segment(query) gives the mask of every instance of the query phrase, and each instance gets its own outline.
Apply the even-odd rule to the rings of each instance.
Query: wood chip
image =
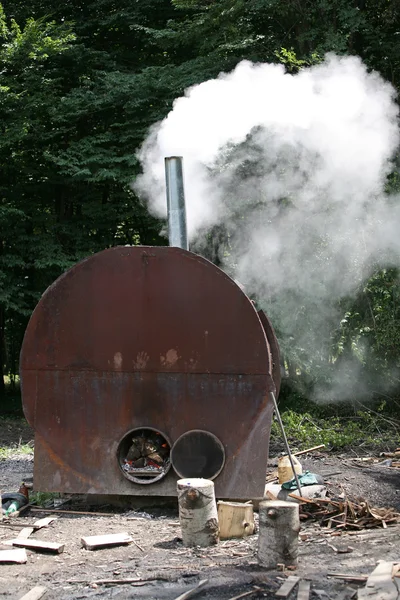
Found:
[[[4,550],[0,551],[0,563],[17,563],[22,564],[27,562],[27,557],[25,549],[18,550],[17,548],[12,550]]]
[[[300,580],[298,589],[297,600],[309,600],[310,590],[310,582],[305,580]]]
[[[19,599],[22,600],[40,600],[46,592],[48,590],[44,587],[40,586],[35,586],[37,587],[32,588],[29,592]]]
[[[127,533],[120,533],[116,534],[111,534],[91,536],[82,537],[81,540],[82,546],[89,550],[93,550],[108,547],[120,545],[125,545],[131,543],[134,539]]]
[[[204,579],[206,580],[201,580],[197,586],[186,592],[177,597],[175,600],[186,600],[192,597],[193,596],[208,583],[209,579]]]
[[[14,546],[25,548],[32,550],[56,553],[62,553],[64,550],[64,544],[57,543],[30,539],[17,539],[12,540]]]
[[[275,595],[279,597],[286,598],[288,597],[291,591],[292,591],[299,581],[299,577],[295,576],[289,576],[285,582],[283,584],[277,591]]]

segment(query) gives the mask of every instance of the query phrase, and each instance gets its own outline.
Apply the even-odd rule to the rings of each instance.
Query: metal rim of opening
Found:
[[[210,432],[197,429],[186,432],[180,436],[172,446],[170,456],[171,464],[177,475],[181,478],[196,478],[215,479],[221,472],[225,464],[225,450],[223,444],[215,435]]]
[[[167,436],[157,428],[147,427],[137,427],[128,431],[119,441],[116,454],[118,465],[125,478],[134,483],[141,485],[147,485],[155,483],[165,477],[169,471],[171,467],[170,453],[171,449],[171,443]],[[165,442],[168,446],[168,455],[161,473],[154,472],[154,477],[135,475],[124,470],[122,462],[127,455],[132,445],[132,438],[136,435],[143,432],[148,432],[154,436],[159,435]]]

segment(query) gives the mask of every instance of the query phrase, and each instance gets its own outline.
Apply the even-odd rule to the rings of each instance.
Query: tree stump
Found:
[[[208,546],[219,543],[219,532],[217,511],[214,488],[214,483],[209,480],[197,478],[178,480],[177,485],[179,509],[179,515],[182,533],[183,544],[186,546]]]
[[[220,539],[241,538],[254,534],[255,529],[254,516],[252,504],[218,501],[218,515]]]
[[[277,501],[264,501],[259,504],[259,535],[258,560],[261,565],[269,569],[275,569],[279,563],[287,566],[296,566],[298,554],[298,534],[300,529],[299,512],[299,507],[297,503],[288,502],[276,500]]]

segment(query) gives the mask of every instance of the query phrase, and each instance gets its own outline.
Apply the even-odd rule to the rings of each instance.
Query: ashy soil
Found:
[[[200,600],[227,600],[252,590],[251,599],[274,598],[276,591],[291,572],[273,572],[262,569],[257,563],[257,534],[243,540],[229,540],[211,548],[185,548],[181,542],[177,505],[159,502],[160,506],[151,508],[135,498],[135,506],[119,508],[108,505],[94,504],[89,497],[64,498],[69,501],[61,509],[89,511],[94,514],[49,513],[49,509],[26,511],[20,516],[0,524],[0,550],[11,548],[4,543],[16,536],[21,529],[46,516],[58,517],[50,526],[33,533],[31,538],[65,544],[63,553],[54,555],[27,551],[28,562],[22,565],[0,564],[0,598],[18,599],[35,586],[46,586],[45,600],[65,600],[95,598],[141,598],[149,600],[174,600],[204,579],[209,581],[194,597]],[[308,533],[307,540],[299,542],[299,565],[295,575],[311,581],[311,599],[348,598],[357,586],[328,576],[331,572],[359,575],[370,574],[378,560],[400,561],[399,549],[400,524],[384,529],[362,530],[356,533],[333,532],[315,522],[304,522],[301,530]],[[304,468],[324,475],[332,489],[368,499],[371,505],[400,509],[400,470],[380,466],[359,466],[351,461],[353,455],[333,455],[323,452],[301,460]],[[15,451],[6,459],[0,459],[0,488],[4,491],[16,491],[23,480],[32,482],[33,458],[18,451],[18,445],[33,440],[33,433],[23,421],[0,421],[0,445],[15,447]],[[92,551],[81,548],[81,536],[124,532],[130,534],[134,541],[130,545]],[[352,553],[338,554],[334,549],[353,547]],[[298,597],[295,589],[288,600]],[[123,579],[137,579],[125,584]],[[274,460],[270,460],[270,469],[274,468]]]

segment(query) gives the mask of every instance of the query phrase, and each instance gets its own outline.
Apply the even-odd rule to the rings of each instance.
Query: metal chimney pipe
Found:
[[[173,157],[165,157],[166,188],[167,192],[168,223],[169,237],[169,245],[189,250],[187,231],[185,200],[183,178],[183,161],[182,157],[171,156]]]

